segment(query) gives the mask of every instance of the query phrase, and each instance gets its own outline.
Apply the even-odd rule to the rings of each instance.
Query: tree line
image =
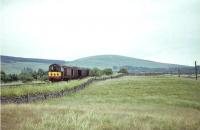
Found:
[[[93,68],[92,70],[91,68],[89,75],[92,76],[97,76],[108,75],[112,75],[113,74],[113,70],[111,68],[107,68],[102,70],[98,68]],[[126,68],[122,68],[117,72],[120,73],[128,73],[128,70]]]
[[[48,71],[46,71],[42,69],[38,69],[37,71],[33,71],[31,68],[27,67],[22,70],[20,74],[7,74],[3,71],[1,71],[1,82],[9,82],[18,81],[27,82],[35,80],[45,81],[48,80]],[[112,69],[108,68],[102,70],[98,68],[92,68],[94,69],[90,69],[89,74],[91,76],[97,76],[108,75],[112,75],[113,73]],[[122,73],[128,73],[128,70],[126,68],[122,68],[117,72]]]
[[[33,71],[32,69],[27,67],[28,68],[24,68],[21,72],[20,74],[7,74],[3,71],[1,71],[1,82],[6,82],[19,81],[26,82],[35,80],[39,80],[44,81],[48,79],[48,71],[46,71],[42,69],[38,69],[37,71]]]

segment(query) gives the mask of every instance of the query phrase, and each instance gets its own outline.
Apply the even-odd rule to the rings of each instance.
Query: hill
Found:
[[[25,58],[19,57],[7,56],[1,55],[1,62],[6,63],[22,62],[28,62],[43,63],[50,64],[54,63],[63,64],[66,62],[62,60],[54,60],[44,59],[30,58]]]
[[[130,72],[169,72],[169,68],[176,68],[176,70],[179,66],[180,68],[187,67],[185,66],[172,64],[162,63],[151,61],[134,58],[124,56],[116,55],[101,55],[86,57],[78,59],[73,61],[55,60],[44,59],[28,58],[5,56],[1,55],[1,70],[5,71],[7,73],[20,73],[24,68],[28,67],[34,70],[38,70],[40,68],[44,70],[48,70],[48,66],[53,63],[62,64],[71,66],[75,66],[91,68],[97,67],[102,69],[105,68],[111,68],[116,71],[120,69],[118,68],[124,67],[128,68]],[[178,71],[173,69],[172,71]],[[190,69],[191,71],[191,66]]]
[[[7,73],[20,73],[24,68],[28,67],[32,69],[33,70],[38,70],[40,68],[44,70],[48,70],[48,66],[53,63],[64,64],[65,64],[65,61],[59,60],[40,59],[34,58],[24,58],[20,57],[6,56],[2,55],[0,56],[1,58],[1,70],[5,71]]]
[[[124,66],[140,67],[147,68],[163,68],[176,67],[179,65],[172,64],[162,63],[151,61],[145,60],[134,58],[124,56],[116,55],[98,55],[96,56],[92,56],[78,59],[67,63],[69,65],[79,66],[91,68],[93,67],[106,68],[112,68]]]

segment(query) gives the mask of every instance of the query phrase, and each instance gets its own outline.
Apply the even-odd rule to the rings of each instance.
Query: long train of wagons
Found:
[[[57,64],[52,64],[49,66],[48,77],[49,81],[60,81],[64,80],[66,81],[72,79],[77,79],[81,78],[86,77],[89,75],[89,69],[81,68],[77,67],[73,67],[65,66]]]

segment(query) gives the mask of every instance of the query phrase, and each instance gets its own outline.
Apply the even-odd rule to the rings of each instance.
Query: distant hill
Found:
[[[63,60],[55,60],[43,59],[31,58],[27,58],[17,57],[7,56],[1,55],[1,62],[6,63],[21,62],[31,62],[40,63],[44,63],[51,64],[52,63],[65,64],[65,61]]]
[[[152,61],[145,60],[134,58],[124,56],[116,55],[99,55],[97,56],[92,56],[78,59],[67,63],[69,65],[79,66],[92,68],[93,67],[105,68],[109,68],[125,66],[139,67],[148,68],[163,68],[176,67],[181,65],[169,64],[165,63],[161,63]]]
[[[5,71],[7,73],[20,73],[23,69],[28,67],[34,70],[38,70],[40,68],[44,70],[48,70],[48,66],[53,63],[61,64],[65,65],[83,67],[92,68],[97,67],[102,69],[105,68],[111,68],[116,71],[120,69],[118,68],[124,67],[128,68],[131,72],[164,72],[169,71],[169,67],[170,68],[186,67],[188,66],[178,65],[172,64],[162,63],[151,61],[134,58],[124,56],[116,55],[100,55],[87,57],[78,59],[73,61],[55,60],[44,59],[28,58],[5,56],[1,55],[1,70]]]
[[[7,73],[20,73],[24,68],[28,67],[32,69],[33,70],[38,70],[40,68],[44,70],[48,70],[48,66],[53,63],[63,64],[67,63],[63,60],[64,61],[60,60],[53,60],[43,59],[29,58],[15,57],[9,56],[5,56],[1,55],[1,70],[5,71]]]

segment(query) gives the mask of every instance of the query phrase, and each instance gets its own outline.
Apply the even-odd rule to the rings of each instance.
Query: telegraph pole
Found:
[[[195,61],[195,69],[196,79],[197,81],[197,72],[198,74],[197,69],[197,61]]]
[[[178,68],[178,77],[180,77],[180,68]]]

